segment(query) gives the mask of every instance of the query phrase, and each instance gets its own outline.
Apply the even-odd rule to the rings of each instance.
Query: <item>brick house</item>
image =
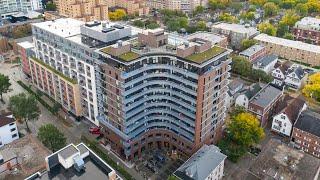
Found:
[[[295,144],[295,146],[303,151],[312,155],[319,158],[320,156],[320,114],[317,113],[310,110],[305,110],[307,111],[302,112],[300,116],[294,125],[292,135],[292,140]]]
[[[283,94],[283,90],[281,90],[268,84],[264,87],[249,101],[248,110],[250,112],[257,116],[260,121],[262,127],[266,126],[267,122],[271,117],[271,116],[275,114],[276,108],[275,108],[282,99]]]

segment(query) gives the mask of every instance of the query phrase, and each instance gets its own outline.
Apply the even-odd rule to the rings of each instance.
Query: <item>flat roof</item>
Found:
[[[221,153],[219,148],[213,145],[204,145],[194,154],[182,165],[174,172],[174,175],[179,178],[185,180],[202,180],[207,178],[211,172],[215,169],[222,163],[223,163],[227,156],[222,153]]]
[[[270,85],[267,85],[258,92],[250,101],[250,103],[252,103],[261,107],[265,107],[269,105],[271,103],[279,96],[283,93],[282,92],[281,90]]]
[[[317,113],[310,110],[307,110],[302,112],[297,121],[294,125],[294,127],[302,130],[309,133],[318,136],[316,137],[320,137],[320,114]]]
[[[266,34],[260,34],[253,38],[256,40],[269,43],[275,44],[286,47],[302,50],[316,53],[320,54],[320,46],[310,44],[299,41],[290,40],[282,38],[271,36],[270,36]]]
[[[265,48],[265,46],[258,44],[256,44],[239,53],[241,55],[249,57],[253,55],[257,52]]]
[[[33,43],[28,41],[24,41],[24,42],[17,43],[17,44],[25,49],[33,48],[34,46],[34,44]]]
[[[79,34],[80,34],[80,26],[85,24],[85,22],[70,18],[60,18],[62,19],[51,20],[53,21],[48,21],[37,23],[33,23],[32,25],[41,29],[45,30],[54,34],[65,38]]]
[[[72,144],[69,144],[71,145],[65,147],[64,149],[60,150],[58,154],[64,158],[65,159],[66,159],[79,152],[77,148]]]
[[[203,52],[190,55],[190,56],[185,57],[186,60],[191,61],[195,63],[200,64],[220,54],[222,54],[222,53],[227,51],[227,50],[217,46],[213,46],[213,47]]]
[[[295,27],[298,28],[304,28],[317,31],[320,31],[320,20],[319,18],[311,17],[305,17],[303,18],[299,21],[296,22]]]
[[[198,32],[191,34],[187,36],[188,41],[189,40],[194,38],[198,38],[206,40],[211,42],[212,44],[216,44],[222,41],[222,40],[226,39],[226,37],[221,35],[215,34],[211,32]]]
[[[230,23],[226,23],[222,22],[222,23],[213,24],[212,26],[213,28],[217,28],[226,30],[240,33],[248,33],[249,35],[253,35],[259,32],[255,27],[249,27],[245,25]]]
[[[314,179],[317,173],[320,166],[320,159],[314,157],[306,153],[301,152],[301,151],[288,146],[286,143],[282,143],[280,140],[272,139],[267,142],[259,156],[255,157],[253,161],[245,171],[250,174],[252,174],[258,179],[268,179],[278,180],[282,179],[287,180],[291,179],[300,180],[304,179],[307,180]],[[247,179],[249,178],[241,177],[241,179]]]

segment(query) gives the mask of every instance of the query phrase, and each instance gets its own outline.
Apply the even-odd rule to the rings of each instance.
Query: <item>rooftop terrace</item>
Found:
[[[185,58],[189,61],[191,61],[195,63],[200,64],[220,54],[226,51],[226,50],[217,46],[215,46],[206,51],[188,56]]]

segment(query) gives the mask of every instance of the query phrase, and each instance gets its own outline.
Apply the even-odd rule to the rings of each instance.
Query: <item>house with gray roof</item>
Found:
[[[270,73],[274,68],[274,67],[278,60],[278,56],[271,54],[272,55],[267,55],[263,57],[256,60],[253,64],[253,69],[261,70],[267,73]]]
[[[264,85],[260,83],[255,83],[239,92],[239,94],[236,98],[235,96],[235,106],[241,106],[247,109],[250,101],[252,97],[260,91]]]
[[[285,85],[294,89],[300,89],[305,81],[306,81],[307,77],[307,76],[301,66],[294,64],[288,69],[285,80],[284,81]]]
[[[253,62],[259,58],[260,58],[266,55],[267,54],[267,50],[265,46],[258,44],[256,44],[252,46],[239,53],[239,55],[245,58],[251,62]]]
[[[270,118],[275,114],[276,114],[276,106],[281,102],[283,94],[283,89],[279,89],[275,87],[270,84],[269,84],[265,86],[249,100],[248,111],[252,113],[257,116],[260,121],[261,125],[261,126],[265,126]]]
[[[201,180],[212,179],[217,180],[222,179],[224,170],[224,162],[227,157],[227,156],[220,152],[221,150],[217,147],[213,145],[204,145],[173,173],[173,175],[177,178],[181,180]]]

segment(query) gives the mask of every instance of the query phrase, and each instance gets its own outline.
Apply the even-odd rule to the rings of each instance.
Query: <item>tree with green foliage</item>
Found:
[[[206,31],[207,30],[206,23],[205,21],[199,21],[197,24],[197,30],[200,31]]]
[[[231,23],[237,23],[239,20],[234,16],[229,13],[224,13],[220,15],[219,18],[220,21],[223,21]]]
[[[28,124],[29,121],[36,120],[38,119],[40,112],[40,110],[38,106],[38,103],[35,97],[30,95],[26,95],[25,93],[23,93],[10,97],[10,103],[9,107],[11,111],[12,111],[15,118],[23,120],[25,123],[28,131],[30,131]]]
[[[280,7],[284,9],[291,9],[295,7],[296,3],[296,1],[294,0],[282,0],[280,4]]]
[[[204,12],[204,7],[200,5],[201,6],[197,6],[194,11],[193,14],[195,15],[200,14]]]
[[[244,39],[243,41],[242,39],[241,45],[241,49],[244,50],[256,44],[258,42],[256,40],[252,39]]]
[[[171,175],[166,179],[169,180],[178,180],[178,178],[176,176],[172,175]]]
[[[320,72],[318,72],[314,74],[309,76],[308,79],[307,83],[302,90],[302,93],[306,96],[314,99],[319,102],[320,102]]]
[[[245,154],[249,147],[260,142],[265,136],[264,131],[262,127],[260,127],[260,123],[257,117],[240,109],[237,113],[233,113],[230,120],[227,124],[226,135],[223,139],[218,142],[218,145],[224,154],[226,154],[232,162],[237,162],[239,158]]]
[[[38,137],[38,138],[43,144],[44,145],[53,152],[55,152],[60,149],[66,146],[66,139],[63,133],[62,133],[52,124],[46,124],[48,125],[44,125],[39,128]]]
[[[260,24],[259,23],[258,28],[261,33],[263,33],[267,34],[271,36],[275,36],[277,34],[277,30],[276,27],[275,27],[271,24],[269,22],[265,22]]]
[[[249,3],[256,6],[262,7],[266,2],[266,0],[249,0]]]
[[[308,12],[311,13],[319,13],[320,11],[320,5],[319,0],[307,0],[309,1],[305,4],[308,6]]]
[[[3,94],[9,92],[11,84],[10,81],[9,77],[2,74],[0,74],[0,91],[1,101],[4,102],[3,98]]]
[[[255,12],[249,12],[251,11],[247,12],[243,12],[240,14],[240,18],[244,20],[250,20],[250,21],[254,19],[255,17]]]
[[[286,34],[282,37],[286,39],[293,40],[294,39],[294,35],[291,33],[284,33]]]
[[[45,9],[48,11],[56,11],[56,7],[57,8],[55,3],[54,3],[50,1],[51,2],[47,2],[46,6],[45,4]]]
[[[268,17],[274,16],[278,14],[279,8],[276,4],[272,2],[267,2],[269,3],[264,4],[263,8],[264,10],[264,14],[267,18]]]
[[[295,10],[297,13],[298,14],[301,16],[307,16],[308,14],[308,8],[307,4],[301,3],[300,3],[296,5]]]
[[[277,34],[278,37],[282,37],[287,33],[289,32],[290,28],[288,25],[281,21],[280,21],[278,25]]]
[[[262,70],[258,69],[252,69],[251,72],[250,78],[256,81],[261,81],[267,83],[269,83],[273,81],[273,77]]]
[[[295,24],[300,18],[301,17],[294,12],[296,11],[291,10],[287,10],[285,14],[282,18],[280,22],[281,22],[289,26],[289,27],[293,27]]]
[[[13,27],[12,33],[12,37],[15,39],[26,37],[32,35],[32,29],[30,24],[24,24],[26,25],[22,25]]]
[[[251,69],[251,64],[248,60],[243,57],[239,56],[236,56],[232,58],[232,68],[231,68],[233,73],[240,74],[238,75],[246,76],[246,77],[250,75]]]

